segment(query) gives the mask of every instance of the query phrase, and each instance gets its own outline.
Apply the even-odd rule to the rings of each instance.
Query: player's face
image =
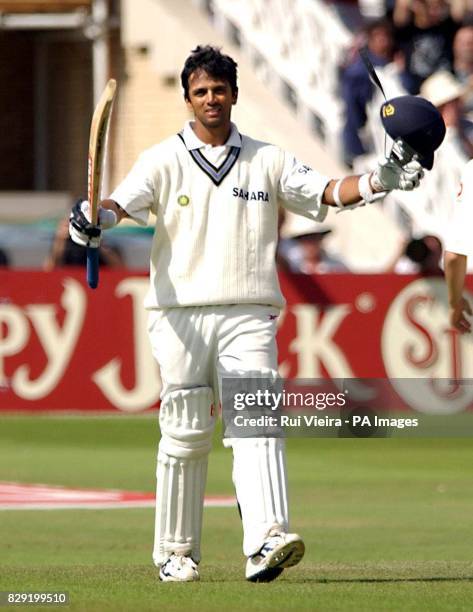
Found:
[[[196,122],[200,123],[208,129],[225,128],[230,126],[231,107],[236,103],[237,98],[237,94],[233,93],[230,85],[228,81],[215,78],[200,70],[192,73],[189,78],[189,97],[186,101],[188,107],[194,114]]]

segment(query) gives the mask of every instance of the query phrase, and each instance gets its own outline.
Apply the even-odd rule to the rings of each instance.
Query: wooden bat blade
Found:
[[[88,198],[90,206],[92,224],[97,225],[101,188],[101,182],[105,156],[107,134],[117,85],[115,79],[110,79],[106,86],[94,111],[91,124],[88,157]],[[87,281],[89,286],[94,289],[98,286],[99,272],[99,257],[98,248],[87,247]]]
[[[100,196],[101,179],[102,175],[105,155],[106,138],[116,91],[116,80],[110,79],[107,84],[96,107],[92,118],[89,143],[88,168],[88,198],[91,208],[91,220],[94,225],[97,224],[98,212],[98,207]]]

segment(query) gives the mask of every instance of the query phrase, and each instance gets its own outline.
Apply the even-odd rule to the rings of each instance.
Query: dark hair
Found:
[[[367,38],[369,38],[375,30],[379,29],[383,29],[387,31],[391,36],[394,36],[394,31],[392,23],[388,19],[384,18],[380,18],[376,19],[370,20],[363,25],[362,30]]]
[[[411,239],[407,245],[405,251],[405,255],[412,261],[419,264],[423,264],[426,259],[430,253],[430,251],[427,245],[423,239]]]
[[[222,54],[219,48],[213,47],[209,45],[203,46],[198,45],[192,52],[190,56],[186,59],[181,75],[181,83],[184,90],[184,97],[189,100],[189,78],[191,74],[197,70],[202,70],[212,77],[222,79],[229,83],[233,94],[236,94],[238,90],[237,83],[237,64],[230,56]]]

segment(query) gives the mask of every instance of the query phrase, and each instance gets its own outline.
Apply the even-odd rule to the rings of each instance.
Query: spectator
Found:
[[[396,273],[401,274],[443,275],[441,267],[442,249],[442,244],[439,238],[433,235],[427,235],[419,238],[414,238],[407,242],[401,256],[395,264],[392,270]]]
[[[463,118],[461,98],[465,90],[464,86],[459,83],[451,73],[440,70],[427,79],[422,86],[421,94],[428,99],[439,109],[447,127],[445,138],[435,155],[435,162],[432,170],[428,171],[414,198],[401,196],[389,197],[387,204],[395,209],[401,208],[403,213],[407,214],[410,222],[410,232],[411,236],[435,235],[445,242],[445,234],[452,212],[452,208],[460,182],[461,173],[469,158],[473,156],[473,147],[468,133],[472,125]]]
[[[442,146],[443,147],[450,142],[464,154],[461,161],[461,165],[473,156],[473,124],[465,118],[463,99],[467,91],[466,87],[450,73],[445,71],[438,71],[426,80],[421,87],[421,95],[432,102],[438,109],[442,115],[447,128],[446,138]]]
[[[332,231],[332,227],[328,224],[315,222],[303,217],[287,214],[285,221],[281,229],[281,239],[278,249],[278,259],[281,265],[286,267],[291,272],[305,274],[345,273],[350,271],[341,260],[327,252],[323,244],[325,239]]]
[[[468,88],[464,101],[464,109],[466,113],[473,113],[473,24],[461,27],[457,32],[454,39],[453,48],[454,57],[453,62],[454,73],[458,80]]]
[[[2,249],[0,247],[0,267],[2,266],[6,267],[9,266],[9,259],[6,252]]]
[[[66,266],[86,266],[87,250],[73,242],[69,235],[69,218],[59,221],[50,254],[47,257],[43,264],[43,270],[49,271],[57,267]],[[99,258],[100,264],[111,267],[119,267],[123,265],[123,260],[121,255],[118,250],[106,245],[100,246]]]
[[[355,157],[370,152],[370,146],[364,143],[361,132],[367,121],[366,108],[367,104],[372,97],[374,89],[365,66],[359,56],[342,72],[341,81],[342,97],[345,103],[346,122],[343,131],[343,138],[345,161],[350,167]],[[371,61],[375,67],[386,66],[393,58],[394,41],[392,27],[388,20],[378,20],[366,25],[364,32],[368,54]]]
[[[473,16],[473,4],[472,0],[449,0],[450,12],[453,19],[459,23],[470,23]]]
[[[367,21],[369,20],[385,18],[389,9],[386,0],[358,0],[358,5],[359,11],[363,19]]]
[[[404,53],[406,62],[405,72],[403,76],[403,85],[410,94],[418,94],[423,81],[437,70],[451,70],[453,66],[453,41],[458,25],[451,17],[447,0],[396,0],[393,15],[394,24],[396,28],[395,37],[401,49]]]

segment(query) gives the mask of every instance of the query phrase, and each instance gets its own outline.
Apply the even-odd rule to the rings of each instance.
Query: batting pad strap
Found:
[[[207,387],[175,391],[167,395],[161,406],[159,419],[162,437],[160,444],[161,449],[176,457],[195,457],[206,454],[210,451],[215,419],[212,414],[213,390]]]

